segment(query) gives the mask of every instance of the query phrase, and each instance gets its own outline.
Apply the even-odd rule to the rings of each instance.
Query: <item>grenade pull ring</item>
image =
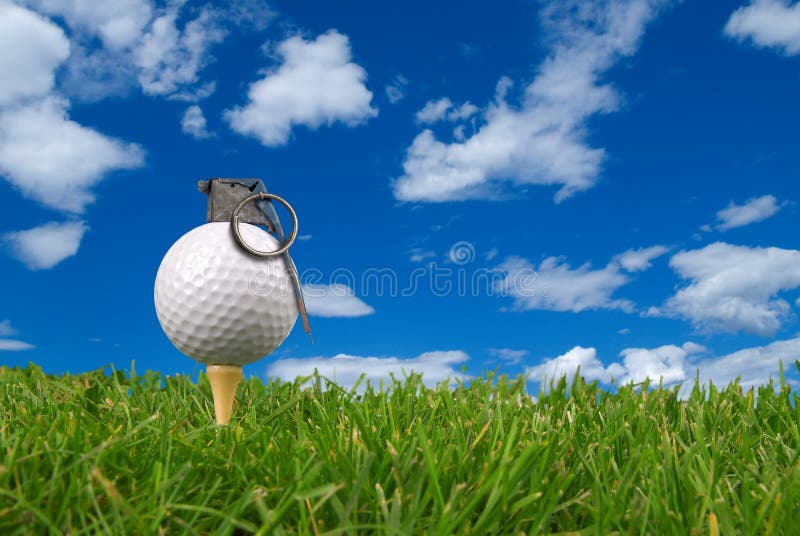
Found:
[[[231,218],[232,229],[237,242],[244,250],[253,255],[268,258],[281,255],[288,251],[295,240],[298,232],[298,218],[292,206],[284,199],[276,195],[264,192],[259,192],[243,199],[234,209]],[[239,229],[240,213],[246,204],[256,200],[273,200],[278,202],[284,206],[290,214],[293,224],[292,231],[288,238],[283,242],[277,250],[273,251],[261,251],[249,246],[243,238]]]

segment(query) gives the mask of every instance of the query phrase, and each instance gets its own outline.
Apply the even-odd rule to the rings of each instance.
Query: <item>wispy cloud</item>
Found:
[[[519,363],[530,354],[530,351],[522,349],[498,348],[489,348],[489,355],[501,359],[509,365],[514,365]]]
[[[555,199],[560,202],[578,192],[592,187],[598,179],[605,156],[604,149],[589,147],[587,122],[596,114],[614,112],[619,106],[619,97],[613,87],[602,81],[602,76],[621,59],[634,54],[647,23],[655,17],[664,2],[655,0],[633,0],[629,2],[549,2],[543,8],[542,26],[549,37],[550,54],[540,66],[534,81],[524,88],[518,104],[511,99],[512,81],[503,77],[497,85],[495,99],[484,110],[478,130],[468,137],[463,128],[454,130],[452,141],[442,141],[428,128],[419,133],[407,151],[402,175],[394,181],[394,196],[401,201],[439,202],[483,197],[509,185],[560,185]],[[428,104],[420,113],[427,123],[442,116],[452,103],[445,98]]]
[[[718,223],[716,229],[723,231],[744,226],[757,222],[762,221],[776,214],[782,207],[774,196],[770,195],[766,195],[749,199],[745,203],[738,205],[732,202],[725,208],[716,213]]]
[[[633,310],[634,306],[630,301],[612,297],[617,289],[629,282],[630,278],[622,272],[616,263],[609,263],[605,268],[593,269],[589,262],[573,269],[563,258],[555,257],[546,258],[537,267],[524,258],[511,256],[496,267],[506,276],[497,283],[497,291],[514,298],[513,310],[544,310],[578,312],[595,309],[621,309],[627,311]]]
[[[445,97],[437,100],[428,101],[425,106],[416,113],[415,118],[418,123],[423,124],[432,124],[444,120],[452,122],[465,120],[479,112],[479,108],[471,103],[467,102],[460,105],[454,105],[450,99]]]
[[[206,5],[187,7],[186,2],[157,3],[149,0],[108,0],[98,3],[77,2],[69,0],[28,0],[27,4],[40,13],[60,19],[69,27],[73,53],[65,67],[64,87],[71,97],[83,100],[96,100],[126,92],[132,86],[138,86],[147,95],[195,101],[214,92],[215,82],[203,78],[204,68],[215,60],[212,51],[234,27],[239,32],[263,29],[275,14],[264,4],[243,0],[227,1],[225,10]]]
[[[0,337],[3,337],[15,335],[17,332],[11,325],[9,320],[5,320],[0,322]]]
[[[6,339],[0,339],[0,351],[21,351],[28,350],[34,348],[34,346],[30,344],[23,341],[18,340]]]
[[[620,264],[624,269],[630,272],[635,272],[649,269],[652,265],[653,260],[665,254],[668,250],[666,246],[657,245],[649,247],[628,250],[616,256],[614,260]]]
[[[387,85],[385,89],[385,93],[390,103],[395,104],[404,98],[409,81],[403,75],[397,75],[390,84]]]
[[[12,336],[16,334],[17,330],[12,327],[9,320],[0,321],[0,351],[20,351],[34,348],[34,346],[26,342],[18,340],[2,338]]]
[[[409,251],[409,261],[417,263],[421,263],[430,258],[434,258],[437,256],[435,252],[431,250],[427,250],[422,248],[414,248]]]

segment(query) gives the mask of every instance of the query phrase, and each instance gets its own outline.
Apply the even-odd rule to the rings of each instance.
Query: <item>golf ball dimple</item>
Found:
[[[193,229],[180,238],[169,250],[162,261],[156,277],[154,294],[157,317],[164,331],[173,344],[186,355],[205,364],[224,365],[242,365],[254,362],[275,350],[289,334],[297,319],[298,311],[292,279],[282,257],[261,258],[246,253],[235,241],[228,222],[212,222]],[[241,237],[253,248],[263,251],[275,251],[279,246],[277,240],[260,228],[249,224],[240,224]]]

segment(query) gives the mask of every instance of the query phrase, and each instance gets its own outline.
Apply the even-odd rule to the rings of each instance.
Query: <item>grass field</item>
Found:
[[[524,394],[525,380],[490,376],[453,388],[426,389],[417,375],[396,381],[389,393],[369,388],[360,395],[316,378],[312,384],[251,381],[241,384],[231,427],[214,426],[210,388],[204,374],[197,385],[185,377],[101,371],[55,378],[30,365],[24,369],[0,368],[2,411],[0,482],[0,534],[87,533],[130,534],[371,534],[800,534],[800,397],[784,383],[744,393],[738,385],[704,391],[698,388],[683,402],[674,390],[626,386],[611,394],[578,378],[570,384],[564,378],[534,402]]]

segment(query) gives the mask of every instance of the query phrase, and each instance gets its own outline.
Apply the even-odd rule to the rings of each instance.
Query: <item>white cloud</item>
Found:
[[[390,103],[395,104],[404,98],[407,85],[408,85],[408,81],[403,75],[397,75],[393,81],[385,87],[385,93]]]
[[[194,101],[210,95],[215,90],[215,82],[200,79],[204,67],[214,59],[211,50],[235,27],[237,32],[262,30],[275,15],[265,4],[250,0],[232,0],[222,9],[207,5],[196,7],[183,1],[169,2],[163,7],[157,7],[151,0],[105,0],[99,3],[88,0],[28,0],[28,5],[44,14],[61,18],[70,30],[73,53],[66,65],[62,87],[71,97],[86,101],[98,100],[111,95],[122,95],[137,83],[145,94]]]
[[[25,195],[53,208],[80,214],[95,198],[89,189],[102,180],[105,175],[113,170],[130,169],[142,166],[144,153],[141,147],[105,136],[93,130],[68,119],[65,100],[54,98],[47,98],[27,106],[11,108],[0,113],[0,172]]]
[[[776,49],[788,56],[800,54],[800,2],[791,3],[785,0],[755,0],[748,5],[738,8],[730,17],[724,29],[725,34],[742,42],[749,40],[759,47],[772,48]]]
[[[657,245],[651,247],[628,250],[616,256],[614,260],[620,264],[622,268],[630,272],[644,271],[651,267],[651,261],[666,253],[669,249],[663,246]]]
[[[551,37],[551,53],[540,66],[533,82],[525,88],[519,105],[512,104],[507,97],[513,83],[505,77],[498,84],[495,98],[482,115],[483,123],[474,134],[467,138],[441,141],[428,129],[423,130],[408,148],[403,168],[404,174],[394,182],[394,194],[398,200],[436,202],[485,197],[510,183],[517,185],[561,185],[555,197],[558,202],[593,186],[598,179],[606,151],[588,146],[588,121],[593,115],[615,111],[619,105],[619,97],[613,88],[603,82],[602,77],[620,58],[634,54],[645,27],[664,2],[656,0],[633,0],[629,2],[552,2],[544,7],[543,25]]]
[[[749,199],[743,205],[737,205],[731,202],[726,209],[718,211],[716,215],[719,222],[716,229],[725,230],[740,227],[767,219],[775,214],[780,210],[781,206],[779,206],[775,197],[771,195],[765,195],[763,196]]]
[[[22,351],[34,348],[34,346],[26,342],[18,340],[8,339],[0,339],[0,351]]]
[[[499,254],[499,250],[495,248],[493,248],[489,250],[484,254],[484,257],[486,261],[490,261],[494,258]]]
[[[324,124],[330,125],[338,121],[352,127],[360,124],[377,115],[378,111],[370,106],[372,94],[364,84],[367,75],[363,68],[351,61],[351,52],[348,38],[334,30],[330,30],[310,42],[297,35],[280,43],[277,47],[277,53],[283,60],[281,65],[250,86],[248,92],[248,103],[243,107],[236,107],[224,113],[232,129],[243,135],[255,136],[264,146],[278,146],[286,144],[293,127],[300,125],[315,129]]]
[[[9,320],[5,320],[0,323],[0,337],[4,337],[13,335],[17,333],[17,332],[11,325]]]
[[[441,99],[428,101],[425,106],[416,113],[415,118],[418,123],[423,124],[432,124],[444,120],[454,122],[467,119],[479,112],[479,108],[471,103],[467,102],[459,106],[455,106],[449,98],[441,98]]]
[[[153,11],[151,3],[145,0],[104,0],[100,2],[89,0],[27,0],[27,3],[39,11],[44,13],[63,17],[70,27],[99,36],[105,46],[116,49],[132,45],[140,36],[143,30],[150,20]]]
[[[204,8],[198,17],[190,21],[180,30],[176,23],[179,13],[174,7],[154,20],[141,40],[135,51],[135,61],[139,71],[139,82],[144,92],[151,95],[169,95],[199,82],[199,72],[208,63],[210,56],[207,52],[211,46],[222,41],[226,32],[217,25],[214,11]],[[197,90],[204,96],[214,88],[207,85],[183,92],[184,97],[191,99]]]
[[[454,108],[448,113],[447,118],[451,122],[464,120],[471,117],[480,111],[478,107],[469,102],[466,102],[459,106]]]
[[[347,286],[339,284],[323,285],[305,284],[303,290],[306,307],[309,315],[324,317],[345,317],[349,318],[370,315],[376,311],[370,306],[354,295],[353,291]]]
[[[686,358],[690,350],[695,350],[698,345],[691,344],[682,348],[674,345],[665,345],[654,349],[638,348],[632,348],[624,349],[620,354],[623,359],[623,366],[625,370],[625,374],[617,378],[621,385],[630,382],[639,383],[649,379],[654,382],[663,381],[664,385],[686,380]]]
[[[800,251],[770,247],[766,248],[738,246],[717,242],[698,250],[682,251],[671,258],[670,265],[682,278],[689,280],[688,284],[667,301],[661,309],[653,312],[685,318],[693,322],[696,326],[710,331],[745,332],[766,336],[774,334],[791,312],[789,303],[777,296],[779,292],[800,287]]]
[[[710,380],[718,387],[723,388],[734,381],[737,376],[741,378],[740,385],[746,390],[752,387],[768,384],[770,378],[777,378],[780,360],[787,371],[800,352],[800,338],[777,341],[765,346],[747,348],[719,357],[700,357],[709,351],[703,346],[690,342],[685,343],[682,347],[667,345],[652,349],[634,348],[623,350],[620,354],[624,359],[625,376],[621,378],[620,383],[640,382],[648,377],[657,383],[661,377],[665,386],[682,382],[679,397],[686,398],[694,386],[695,378],[699,377],[700,385],[707,385]]]
[[[410,256],[409,259],[412,262],[419,263],[423,262],[427,259],[436,257],[436,253],[433,251],[420,248],[414,248],[409,251]]]
[[[14,256],[32,270],[50,269],[65,259],[73,256],[77,253],[82,239],[88,228],[84,222],[69,222],[63,223],[51,222],[28,230],[6,233],[1,237]]]
[[[469,356],[462,351],[431,351],[410,359],[402,359],[395,357],[367,357],[339,354],[331,358],[320,357],[280,359],[270,364],[267,374],[272,377],[278,377],[285,381],[294,381],[295,377],[313,374],[315,367],[323,375],[343,387],[352,387],[361,374],[366,374],[365,380],[370,380],[371,385],[376,386],[382,379],[386,385],[391,383],[390,373],[402,382],[405,373],[410,375],[411,371],[422,374],[422,381],[426,386],[431,387],[448,378],[460,378],[463,374],[453,366],[469,360]]]
[[[491,356],[499,358],[510,365],[514,365],[520,363],[524,357],[528,356],[531,353],[527,350],[503,348],[490,348],[489,353]]]
[[[531,310],[535,309],[578,312],[585,310],[600,309],[619,309],[630,312],[634,307],[631,301],[611,298],[614,292],[629,281],[629,277],[620,272],[617,264],[612,262],[602,269],[592,269],[589,262],[573,270],[562,258],[550,257],[543,260],[537,268],[526,260],[519,257],[509,257],[497,267],[504,275],[503,279],[497,283],[495,290],[501,294],[514,297],[514,310]]]
[[[800,353],[800,336],[792,339],[776,341],[765,346],[747,348],[719,357],[702,357],[709,352],[704,346],[689,341],[681,346],[667,345],[655,348],[630,348],[620,351],[623,363],[613,362],[606,368],[598,357],[595,349],[577,346],[565,354],[556,358],[544,360],[540,365],[526,369],[529,380],[541,383],[552,378],[559,378],[565,374],[571,380],[580,364],[582,376],[589,381],[597,380],[608,385],[612,376],[618,385],[643,382],[647,378],[656,383],[661,381],[665,387],[681,382],[680,398],[686,398],[694,386],[696,373],[701,384],[706,386],[710,380],[718,387],[723,388],[735,380],[738,375],[741,379],[740,384],[744,389],[767,384],[770,378],[776,378],[781,359],[785,370],[790,370],[790,366]]]
[[[182,118],[181,124],[183,132],[190,135],[196,139],[205,139],[211,136],[207,129],[206,123],[206,119],[201,108],[195,104],[186,109]]]
[[[740,384],[744,390],[754,387],[767,384],[771,378],[777,379],[781,360],[785,371],[792,370],[794,361],[800,358],[800,336],[792,339],[775,341],[765,346],[746,348],[721,357],[703,359],[687,366],[689,378],[691,385],[683,385],[681,391],[685,396],[689,393],[694,382],[694,374],[698,369],[701,383],[706,384],[710,379],[717,386],[722,387],[734,381],[737,376],[741,377]]]
[[[579,366],[580,368],[580,375],[589,382],[596,380],[605,383],[609,383],[612,376],[616,378],[623,373],[618,363],[606,368],[597,357],[597,352],[595,348],[587,348],[576,346],[567,352],[557,357],[543,360],[541,364],[524,369],[529,380],[539,382],[543,388],[552,379],[557,381],[562,376],[566,375],[568,381],[572,380]]]
[[[46,19],[26,9],[8,3],[0,2],[0,48],[3,52],[0,57],[0,106],[13,104],[24,99],[47,95],[52,89],[54,82],[54,71],[69,55],[69,42],[62,30]]]
[[[447,112],[453,105],[449,98],[442,98],[435,101],[432,100],[427,102],[424,107],[417,112],[415,116],[416,121],[423,124],[427,124],[434,123],[445,118]]]

